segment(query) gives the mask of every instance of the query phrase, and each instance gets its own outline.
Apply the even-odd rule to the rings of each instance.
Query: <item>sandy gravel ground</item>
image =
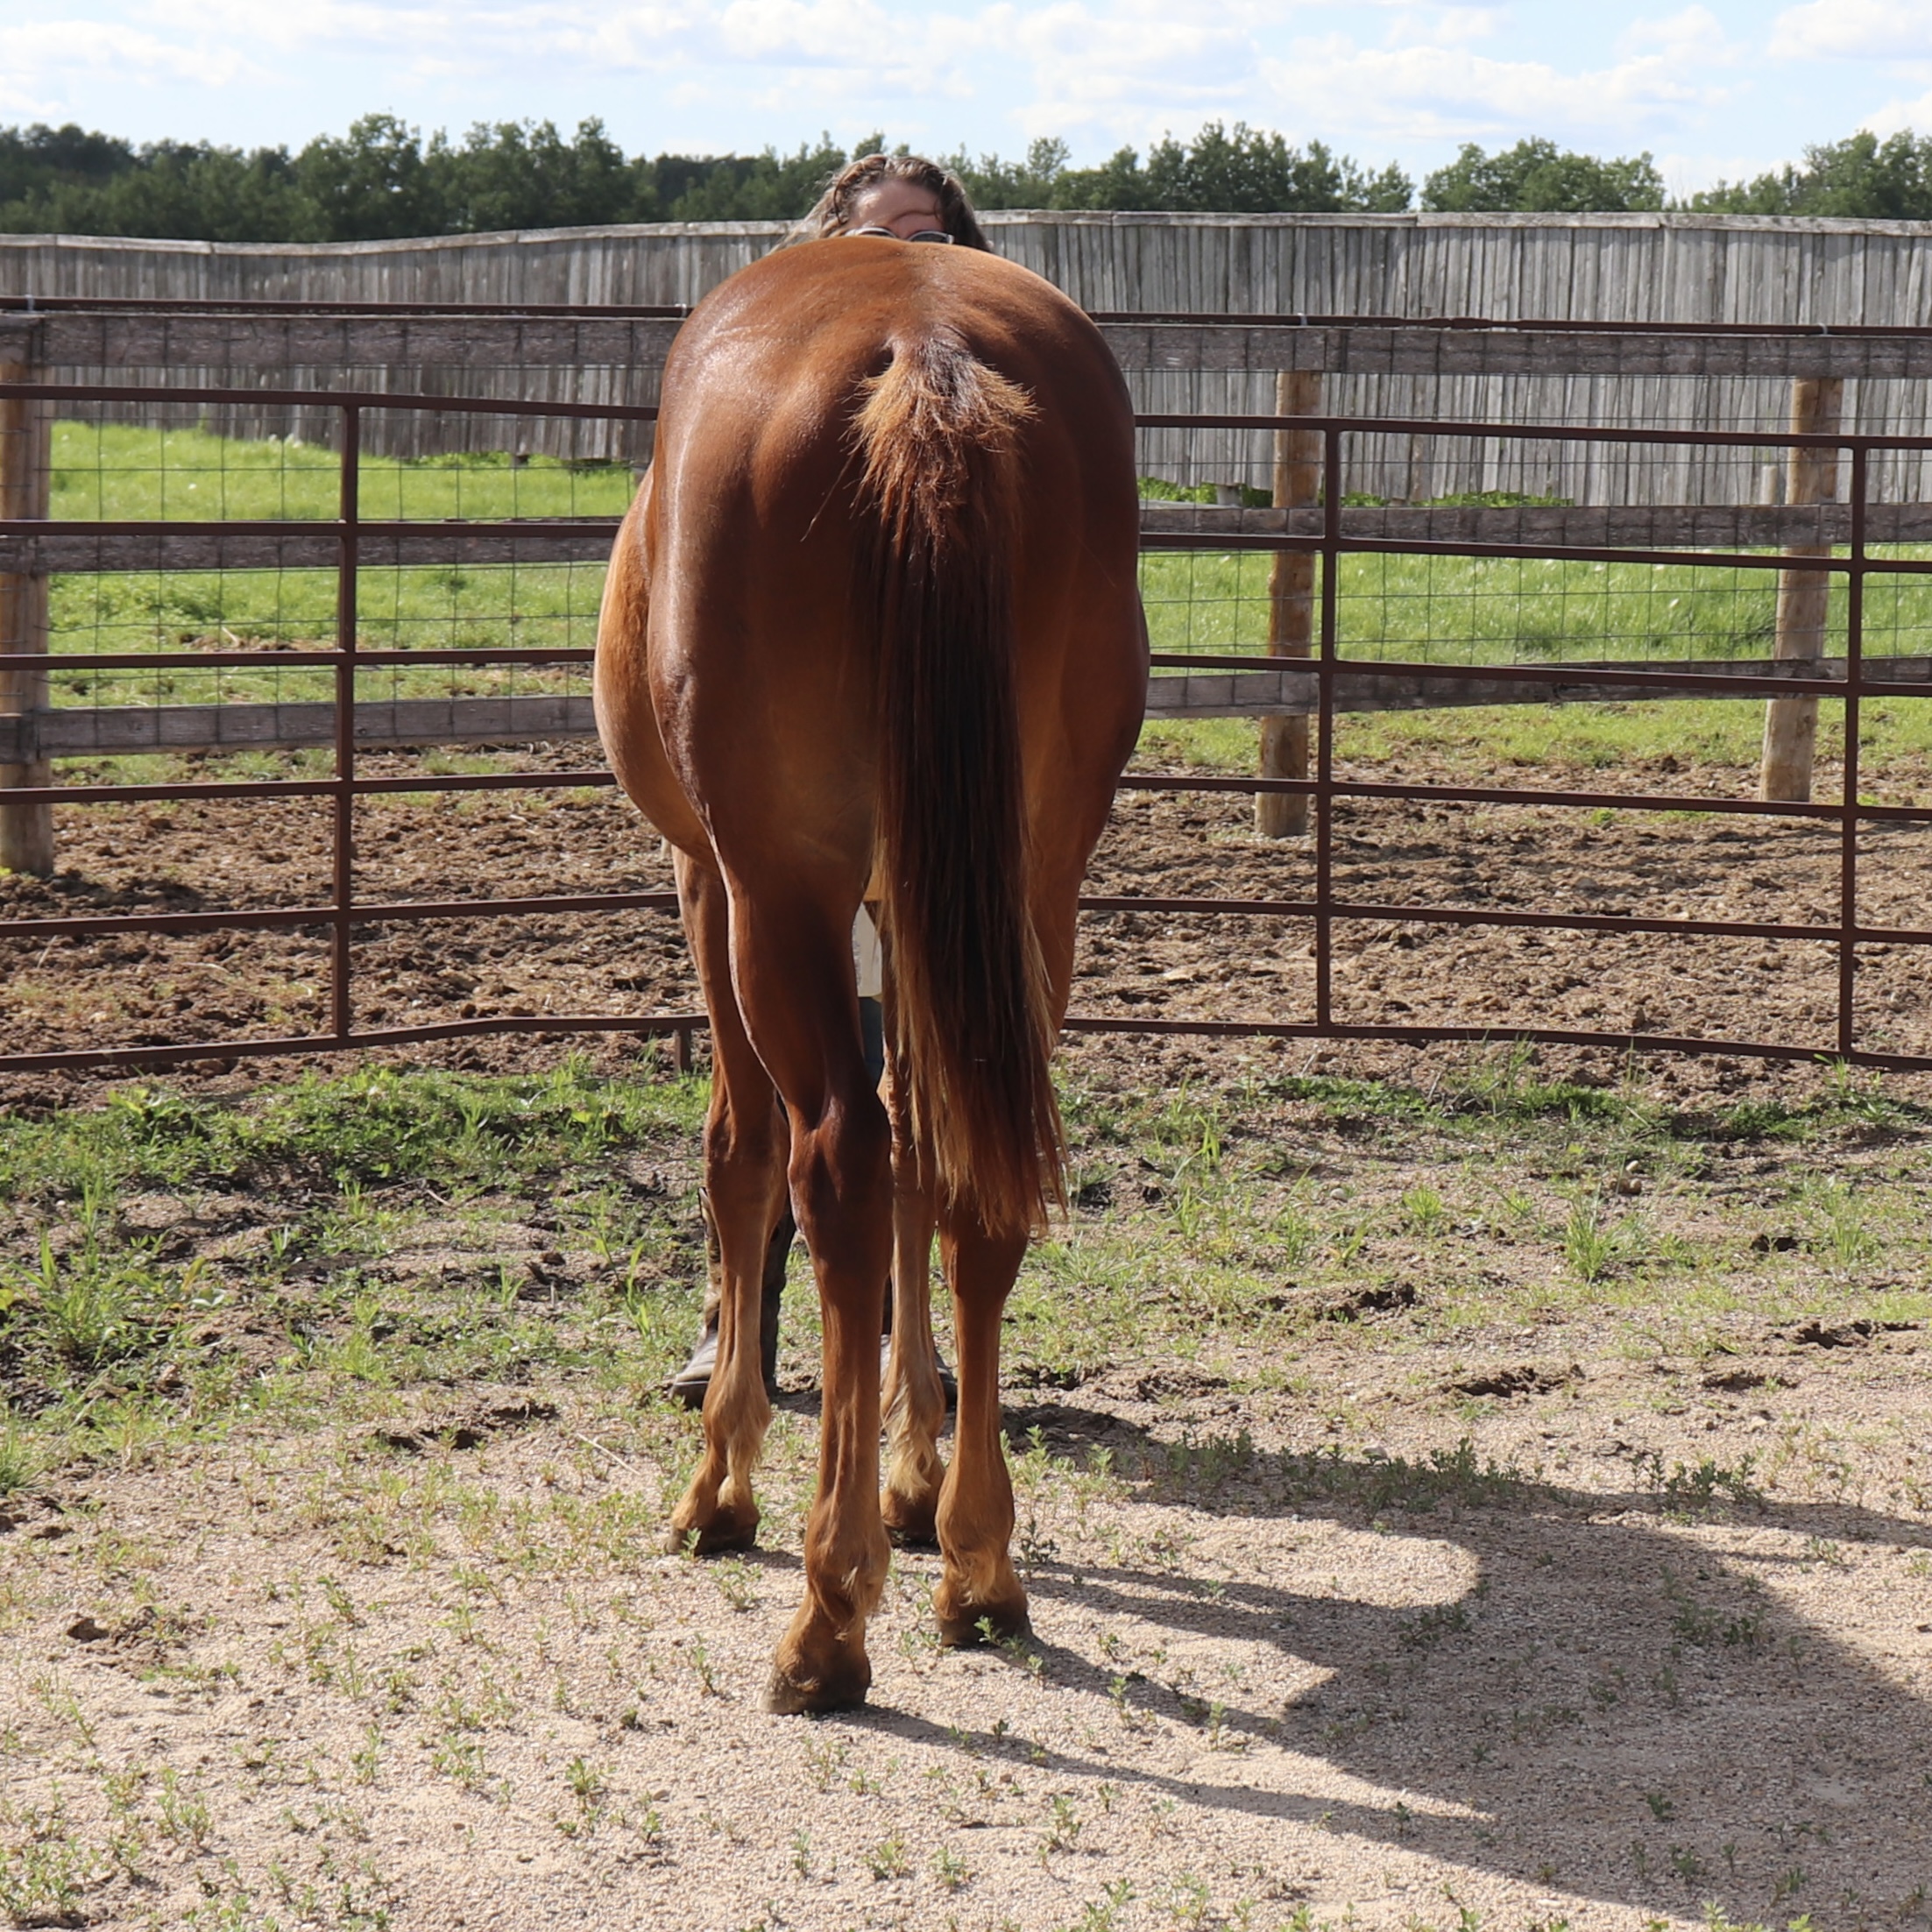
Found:
[[[664,1472],[617,1416],[532,1411],[525,1391],[469,1391],[470,1448],[406,1446],[372,1467],[366,1432],[247,1446],[173,1475],[113,1475],[36,1509],[3,1543],[13,1618],[0,1692],[11,1808],[57,1806],[92,1875],[78,1923],[462,1926],[1283,1926],[1310,1922],[1620,1928],[1702,1918],[1891,1926],[1923,1919],[1932,1866],[1932,1528],[1923,1506],[1927,1391],[1917,1337],[1831,1367],[1840,1422],[1869,1417],[1917,1505],[1856,1448],[1848,1483],[1802,1465],[1815,1392],[1804,1374],[1771,1405],[1704,1391],[1660,1419],[1647,1369],[1597,1364],[1478,1427],[1471,1459],[1373,1387],[1340,1398],[1381,1410],[1380,1442],[1343,1446],[1311,1418],[1137,1370],[1019,1410],[1022,1543],[1037,1632],[1008,1652],[939,1652],[924,1605],[937,1560],[902,1552],[874,1635],[874,1700],[862,1715],[806,1722],[761,1715],[755,1694],[798,1585],[796,1514],[812,1428],[802,1399],[781,1420],[766,1547],[725,1565],[647,1553],[666,1502]],[[1631,1448],[1729,1461],[1783,1443],[1788,1499],[1674,1520],[1631,1481]],[[103,1801],[97,1766],[122,1766],[119,1818]],[[1546,1483],[1482,1474],[1492,1457]],[[117,1869],[116,1831],[142,1844]]]
[[[18,1848],[0,1893],[18,1924],[223,1928],[942,1928],[1127,1932],[1192,1927],[1629,1932],[1661,1924],[1913,1928],[1932,1914],[1932,1423],[1924,1327],[1730,1316],[1718,1353],[1647,1330],[1604,1294],[1461,1327],[1414,1324],[1402,1292],[1320,1319],[1216,1336],[1185,1364],[1118,1351],[1072,1374],[1016,1371],[1008,1415],[1034,1637],[1005,1651],[940,1652],[924,1606],[937,1558],[902,1551],[872,1638],[874,1701],[852,1716],[779,1721],[757,1709],[769,1652],[798,1595],[798,1532],[817,1443],[810,1362],[795,1348],[770,1447],[761,1548],[718,1563],[661,1553],[662,1525],[693,1453],[692,1425],[616,1381],[543,1374],[398,1393],[348,1384],[320,1427],[238,1410],[206,1448],[53,1476],[0,1511],[0,1824]],[[1341,854],[1351,890],[1597,907],[1709,906],[1781,917],[1822,910],[1836,859],[1814,832],[1738,837],[1723,820],[1595,824],[1504,810],[1369,823]],[[1337,970],[1350,1011],[1760,1029],[1822,1023],[1832,983],[1820,949],[1715,942],[1664,966],[1654,946],[1379,926]],[[16,947],[0,1037],[13,1045],[310,1023],[317,962],[299,937]],[[506,952],[485,927],[402,933],[371,944],[368,1018],[683,1002],[690,989],[670,924],[550,921]],[[659,885],[663,867],[612,800],[591,796],[554,806],[372,807],[371,888],[399,894]],[[70,837],[71,876],[2,887],[10,909],[303,896],[316,890],[316,825],[188,808],[96,818]],[[1138,1012],[1289,1010],[1306,992],[1306,927],[1134,923],[1094,920],[1078,1004]],[[1160,799],[1126,807],[1097,872],[1101,890],[1300,891],[1306,857],[1254,845],[1237,803]],[[1231,1084],[1292,1064],[1432,1079],[1450,1055],[1093,1040],[1069,1049],[1073,1077],[1094,1091]],[[1817,1073],[1718,1059],[1638,1065],[1638,1086],[1684,1101],[1795,1093]],[[1312,1185],[1402,1188],[1370,1132],[1342,1122],[1296,1148]],[[1876,959],[1873,1039],[1925,1044],[1924,968],[1906,952]],[[1896,844],[1868,916],[1919,917],[1920,853]],[[570,1050],[563,1038],[452,1049],[457,1065],[527,1066]],[[13,1080],[7,1100],[28,1113],[97,1096],[97,1079]],[[1772,1185],[1743,1160],[1702,1213],[1745,1214]],[[1470,1228],[1500,1288],[1548,1263]],[[291,1070],[209,1067],[187,1077],[220,1093]],[[1397,1247],[1377,1280],[1428,1284],[1428,1254]],[[1550,1056],[1586,1082],[1619,1078],[1614,1055]],[[1870,1292],[1921,1289],[1877,1263]]]

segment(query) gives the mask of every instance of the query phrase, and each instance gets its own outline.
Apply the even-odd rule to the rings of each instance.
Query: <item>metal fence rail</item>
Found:
[[[1926,659],[1866,659],[1865,594],[1872,577],[1932,575],[1932,559],[1871,553],[1921,527],[1916,509],[1868,502],[1875,458],[1932,450],[1932,438],[1376,421],[1331,415],[1162,415],[1139,418],[1143,428],[1226,429],[1319,440],[1319,504],[1187,528],[1168,517],[1144,533],[1148,548],[1294,553],[1320,562],[1310,658],[1158,654],[1156,666],[1201,688],[1162,700],[1169,712],[1274,711],[1313,718],[1314,761],[1306,779],[1132,773],[1125,789],[1292,795],[1312,803],[1312,892],[1296,898],[1088,896],[1087,912],[1307,919],[1314,929],[1313,1005],[1305,1015],[1255,1020],[1073,1014],[1072,1030],[1421,1042],[1507,1036],[1566,1044],[1797,1058],[1823,1055],[1882,1069],[1932,1068],[1932,1057],[1877,1051],[1859,1045],[1855,978],[1861,945],[1932,946],[1932,929],[1867,926],[1860,917],[1858,831],[1864,823],[1932,823],[1932,808],[1867,803],[1859,797],[1859,705],[1870,697],[1928,695]],[[171,783],[12,784],[4,812],[138,799],[322,797],[331,802],[330,889],[323,900],[295,906],[195,912],[104,913],[0,920],[0,942],[117,933],[286,928],[327,935],[329,959],[328,1025],[310,1034],[0,1054],[0,1072],[350,1051],[499,1032],[671,1034],[685,1057],[701,1014],[504,1014],[413,1026],[357,1025],[355,991],[358,934],[414,922],[673,909],[674,895],[652,891],[426,901],[361,899],[357,893],[356,806],[381,793],[608,785],[602,769],[395,776],[366,774],[357,674],[409,664],[583,664],[587,650],[537,647],[364,649],[357,643],[357,573],[407,559],[513,555],[520,544],[608,541],[607,523],[414,522],[364,518],[360,491],[364,421],[372,412],[464,410],[506,415],[648,420],[650,407],[320,392],[301,400],[339,418],[337,513],[332,519],[275,522],[62,522],[46,516],[0,518],[0,581],[25,582],[155,547],[171,560],[259,542],[263,557],[328,559],[336,577],[334,647],[301,649],[103,653],[84,659],[88,667],[307,667],[331,672],[335,695],[301,725],[305,743],[325,712],[333,768],[328,777]],[[1815,922],[1744,921],[1385,902],[1343,897],[1335,888],[1335,808],[1349,799],[1471,802],[1636,810],[1753,813],[1822,820],[1839,828],[1835,916]],[[1332,980],[1337,925],[1360,923],[1531,926],[1562,931],[1826,942],[1837,956],[1836,1013],[1829,1037],[1752,1040],[1529,1026],[1488,1029],[1446,1023],[1359,1024],[1337,1018]],[[1676,665],[1412,662],[1348,658],[1338,623],[1339,565],[1348,556],[1523,558],[1769,570],[1843,584],[1845,648],[1835,658]],[[1410,703],[1440,690],[1482,704],[1589,696],[1829,697],[1845,706],[1841,795],[1833,802],[1726,800],[1657,794],[1355,781],[1335,769],[1335,719],[1366,697]],[[1366,433],[1710,449],[1776,447],[1847,454],[1850,487],[1826,527],[1802,506],[1724,526],[1731,542],[1842,541],[1843,552],[1686,551],[1680,531],[1672,543],[1575,541],[1631,534],[1582,519],[1492,541],[1480,518],[1424,530],[1359,518],[1345,506],[1344,438]],[[0,762],[19,770],[68,749],[26,734],[61,711],[17,701]],[[122,398],[117,386],[0,382],[0,406]],[[14,689],[65,661],[17,648],[0,650],[0,688]],[[1272,680],[1272,694],[1237,692],[1241,678]]]

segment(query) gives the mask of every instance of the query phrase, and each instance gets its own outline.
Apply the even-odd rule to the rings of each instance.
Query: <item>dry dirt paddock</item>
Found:
[[[1907,1927],[1922,1921],[1932,1862],[1932,1525],[1926,1517],[1924,1362],[1912,1333],[1833,1352],[1768,1343],[1748,1369],[1604,1358],[1570,1333],[1461,1337],[1427,1364],[1315,1339],[1298,1355],[1295,1395],[1265,1394],[1221,1350],[1211,1369],[1127,1362],[1071,1392],[1021,1391],[1012,1415],[1034,1638],[1005,1652],[940,1652],[924,1607],[936,1559],[902,1552],[873,1634],[874,1700],[852,1716],[780,1721],[757,1709],[766,1660],[794,1600],[813,1412],[802,1389],[781,1412],[761,1550],[718,1563],[654,1553],[684,1444],[677,1428],[584,1376],[338,1398],[335,1418],[292,1431],[238,1423],[228,1441],[60,1471],[9,1511],[1,1706],[10,1897],[18,1924],[771,1927],[1639,1926],[1716,1921]],[[1511,1389],[1485,1401],[1441,1393],[1454,1382]]]
[[[1337,814],[1336,895],[1359,902],[1801,924],[1835,917],[1840,875],[1838,829],[1827,822],[1353,801]],[[1530,1025],[1834,1044],[1836,950],[1817,942],[1619,937],[1356,920],[1336,924],[1335,1016],[1360,1024],[1437,1019],[1497,1030]],[[326,943],[315,931],[1,941],[0,1051],[317,1030],[326,1024]],[[646,912],[364,927],[357,950],[357,1023],[408,1026],[491,1013],[640,1013],[698,1003],[675,913]],[[325,903],[329,895],[329,817],[322,802],[303,800],[97,807],[61,818],[60,876],[48,882],[0,876],[0,915],[14,917]],[[357,894],[371,902],[671,889],[669,867],[629,806],[611,790],[372,797],[357,810]],[[1313,926],[1307,921],[1123,913],[1086,919],[1074,1008],[1145,1016],[1306,1019],[1313,1008]],[[1250,836],[1250,802],[1242,796],[1123,794],[1089,885],[1095,894],[1299,899],[1313,892],[1308,844],[1268,845]],[[1880,1051],[1932,1054],[1932,948],[1878,945],[1860,949],[1858,1045]],[[1869,926],[1927,925],[1932,835],[1919,826],[1870,825],[1862,836],[1858,913]],[[1615,775],[1612,781],[1687,796],[1737,796],[1750,777],[1727,767],[1678,770]],[[575,768],[584,754],[562,747],[534,762]],[[372,775],[407,775],[408,764],[371,758]],[[1424,782],[1445,775],[1423,758],[1404,774]],[[1829,797],[1836,774],[1820,770],[1818,796]],[[476,1065],[513,1064],[485,1046]]]
[[[875,1688],[864,1712],[807,1721],[759,1711],[765,1661],[797,1596],[800,1523],[816,1454],[814,1320],[794,1288],[756,1553],[713,1562],[661,1552],[695,1426],[654,1392],[690,1336],[699,1263],[692,1128],[702,1093],[648,1051],[549,1039],[465,1044],[443,1066],[204,1066],[164,1080],[15,1079],[0,1124],[12,1191],[0,1208],[0,1907],[18,1925],[478,1928],[1918,1928],[1932,1914],[1932,1414],[1927,1379],[1932,1084],[1715,1059],[1075,1040],[1065,1058],[1076,1205],[1030,1261],[1009,1322],[1009,1433],[1034,1635],[1003,1650],[939,1651],[924,1606],[937,1558],[901,1551],[872,1638]],[[1569,824],[1501,812],[1359,821],[1342,853],[1364,896],[1565,895],[1576,906],[1820,906],[1836,861],[1815,834],[1734,837],[1723,820]],[[1796,947],[1654,948],[1377,927],[1337,970],[1353,1012],[1572,1017],[1659,1027],[1822,1024],[1833,982]],[[302,938],[48,948],[9,959],[8,1045],[301,1018],[315,981]],[[690,997],[672,929],[556,919],[510,946],[480,923],[372,938],[367,1017],[425,1017],[512,1000],[540,1013]],[[658,883],[662,870],[604,798],[371,810],[372,880],[401,895]],[[315,891],[316,832],[182,807],[94,821],[51,888],[5,882],[14,909]],[[1144,1012],[1281,1010],[1306,989],[1306,928],[1093,920],[1078,1004]],[[1117,891],[1294,891],[1298,857],[1253,845],[1234,803],[1163,799],[1126,807],[1096,881]],[[1927,1030],[1916,956],[1884,954],[1872,972],[1874,1024],[1903,1046]],[[122,1342],[72,1340],[113,1263],[143,1283]],[[1914,853],[1887,849],[1898,915],[1914,904]]]

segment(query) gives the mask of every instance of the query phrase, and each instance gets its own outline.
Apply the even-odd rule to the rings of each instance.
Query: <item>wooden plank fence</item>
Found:
[[[1922,224],[1702,216],[1218,216],[1062,212],[988,215],[994,244],[1097,311],[1204,315],[1454,317],[1839,329],[1864,326],[1919,329],[1932,306],[1932,241]],[[0,237],[0,298],[482,303],[560,306],[687,304],[784,238],[783,223],[711,223],[534,231],[373,244],[243,245],[60,237]],[[1376,357],[1363,336],[1360,360],[1284,361],[1257,337],[1252,359],[1176,363],[1173,336],[1141,350],[1116,342],[1142,409],[1267,414],[1279,369],[1323,366],[1337,414],[1554,422],[1673,422],[1698,428],[1781,427],[1791,379],[1808,375],[1847,379],[1846,427],[1872,433],[1932,432],[1932,389],[1880,377],[1883,357],[1829,339],[1714,348],[1688,367],[1679,345],[1636,360],[1627,347],[1558,368],[1509,360],[1501,344],[1413,363]],[[343,341],[318,316],[281,341],[182,329],[154,367],[299,387],[308,383],[612,402],[655,401],[655,367],[648,322],[534,317],[523,341],[392,316],[389,335]],[[1491,450],[1395,443],[1358,449],[1355,488],[1404,500],[1507,487],[1589,501],[1752,501],[1759,481],[1749,464],[1614,459],[1503,473]],[[1270,454],[1250,436],[1156,433],[1143,445],[1150,470],[1178,482],[1268,481]],[[414,416],[366,423],[370,448],[403,455],[501,446],[502,424]],[[641,428],[557,424],[520,426],[530,449],[564,456],[641,461],[650,444]],[[264,409],[210,417],[218,429],[322,438],[328,425]],[[79,340],[40,365],[79,374],[133,365]],[[1932,496],[1932,474],[1921,459],[1873,478],[1878,494]],[[1900,349],[1889,374],[1915,377],[1923,344]]]

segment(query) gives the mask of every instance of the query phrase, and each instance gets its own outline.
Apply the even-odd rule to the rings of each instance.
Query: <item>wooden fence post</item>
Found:
[[[0,400],[0,519],[44,519],[49,515],[51,493],[51,407],[41,400]],[[44,573],[0,572],[0,653],[46,653],[48,640],[48,580]],[[0,803],[0,869],[46,876],[54,870],[52,806]],[[0,664],[0,716],[31,715],[45,707],[47,685],[44,667]],[[46,760],[0,764],[0,802],[9,789],[50,784],[51,767]],[[30,363],[0,359],[0,381],[32,381],[40,373]]]
[[[1767,699],[1761,762],[1760,796],[1768,801],[1809,801],[1819,702],[1815,697]],[[1827,571],[1807,570],[1779,572],[1774,657],[1782,660],[1816,660],[1823,657],[1830,579]],[[1793,448],[1788,454],[1785,502],[1791,506],[1831,501],[1837,487],[1837,451],[1829,449]],[[1793,384],[1790,427],[1794,434],[1832,434],[1839,429],[1844,389],[1843,379],[1800,379]],[[1829,546],[1790,546],[1783,555],[1826,557]]]
[[[1277,551],[1270,571],[1268,652],[1270,656],[1308,657],[1313,640],[1315,556],[1306,552]],[[1276,432],[1272,499],[1277,508],[1307,506],[1319,503],[1321,480],[1321,436],[1314,431]],[[1260,777],[1306,779],[1309,770],[1309,718],[1298,717],[1265,717],[1260,720]],[[1306,794],[1269,792],[1255,796],[1255,824],[1257,835],[1273,839],[1302,835],[1308,830],[1308,798]],[[1313,415],[1320,410],[1321,377],[1319,372],[1297,370],[1277,373],[1275,411],[1277,415]]]

